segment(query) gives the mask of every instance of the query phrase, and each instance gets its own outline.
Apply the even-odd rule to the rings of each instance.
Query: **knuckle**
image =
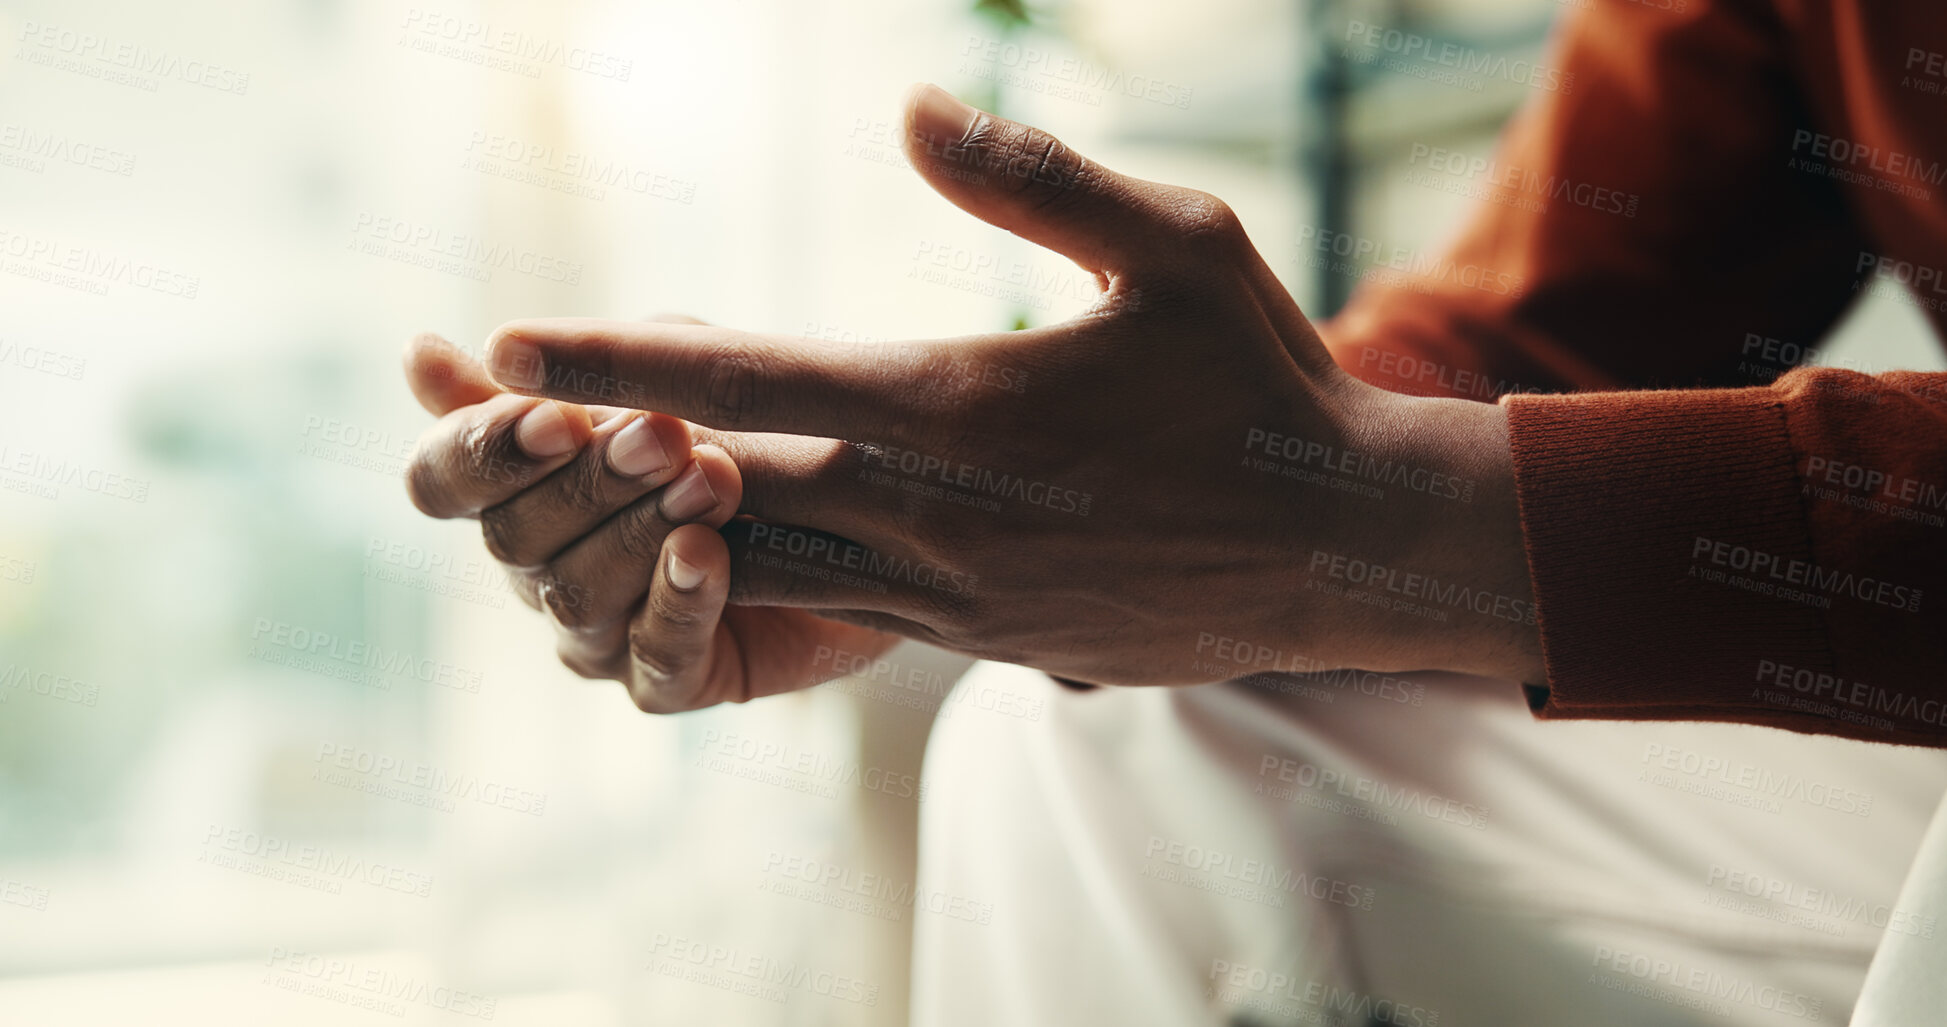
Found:
[[[410,501],[421,513],[434,518],[445,518],[450,516],[445,490],[436,469],[422,453],[414,456],[405,473],[405,485]]]
[[[654,623],[638,623],[632,627],[629,636],[629,650],[631,661],[654,683],[674,677],[682,669],[681,662],[673,657],[657,639]]]
[[[677,697],[679,681],[685,669],[680,660],[672,656],[658,646],[643,632],[635,631],[630,636],[630,657],[634,671],[629,690],[632,699],[638,709],[644,713],[659,714],[679,712],[689,707]]]
[[[591,680],[609,679],[614,676],[609,670],[590,661],[580,647],[566,638],[557,642],[556,652],[558,660],[568,669],[580,677]]]
[[[623,557],[637,565],[652,565],[670,529],[661,516],[658,506],[651,502],[639,502],[626,510],[614,520],[614,542]]]
[[[660,589],[651,592],[649,603],[649,612],[654,622],[689,637],[707,621],[707,614],[694,603]]]
[[[1018,127],[983,113],[977,117],[956,146],[966,157],[966,161],[978,170],[993,171],[1005,163],[1021,133]]]
[[[1214,195],[1196,190],[1183,190],[1174,202],[1174,216],[1179,228],[1188,241],[1207,242],[1220,246],[1232,246],[1246,238],[1242,220],[1227,203]]]
[[[539,579],[534,568],[526,568],[509,565],[508,582],[513,592],[531,609],[544,610],[539,597]]]
[[[718,427],[736,429],[746,426],[757,409],[757,392],[761,378],[762,360],[758,355],[743,349],[729,349],[712,355],[704,379],[705,393],[703,406],[710,423]]]
[[[1004,190],[1032,196],[1036,210],[1048,207],[1082,191],[1087,185],[1088,163],[1056,137],[1040,129],[1027,126],[1011,126],[999,130],[1001,135],[993,149],[996,158],[994,170],[1000,175]]]
[[[524,543],[524,520],[516,509],[507,504],[483,510],[480,514],[483,541],[490,555],[499,562],[515,567],[528,567],[540,561],[538,555],[531,552]]]
[[[978,551],[986,541],[984,527],[977,518],[964,517],[958,507],[946,507],[918,496],[908,496],[903,499],[895,521],[903,531],[901,537],[914,540],[921,554],[937,565],[945,565],[957,560],[970,552]]]
[[[510,425],[497,426],[484,422],[476,422],[462,431],[457,437],[455,451],[458,470],[474,481],[502,481],[510,477],[509,462],[500,455],[512,441],[514,428]]]
[[[607,512],[610,503],[604,481],[605,470],[602,462],[592,459],[582,459],[575,462],[568,473],[559,477],[558,497],[562,505],[576,513],[587,516],[599,515]]]
[[[985,365],[979,358],[942,350],[928,350],[914,358],[909,372],[903,372],[903,388],[885,391],[897,401],[888,404],[885,416],[891,420],[893,429],[906,433],[893,438],[915,438],[917,429],[928,426],[922,422],[967,421],[985,412],[993,390],[979,385]]]
[[[583,631],[598,626],[597,614],[590,590],[578,584],[551,577],[541,581],[537,590],[541,603],[558,625],[570,631]]]

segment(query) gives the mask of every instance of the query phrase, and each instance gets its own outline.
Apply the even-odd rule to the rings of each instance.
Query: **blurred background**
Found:
[[[1414,145],[1482,153],[1529,88],[1495,78],[1428,81],[1348,59],[1342,40],[1354,20],[1532,58],[1565,6],[1543,0],[1208,0],[1202,3],[964,0],[505,3],[284,0],[251,4],[5,1],[0,11],[0,715],[0,1022],[320,1023],[904,1023],[912,916],[914,789],[857,784],[913,778],[934,716],[981,716],[944,698],[965,662],[906,646],[904,684],[861,679],[748,706],[662,719],[637,715],[618,685],[584,682],[555,664],[547,625],[511,595],[468,522],[431,523],[408,505],[398,475],[427,418],[403,388],[397,355],[414,331],[435,330],[475,351],[493,325],[515,316],[688,314],[735,326],[868,344],[1058,321],[1089,303],[1089,277],[942,202],[903,165],[897,105],[910,82],[929,79],[981,106],[1047,128],[1110,167],[1224,196],[1311,315],[1335,311],[1366,270],[1318,258],[1321,232],[1435,253],[1471,202],[1403,175]],[[859,983],[858,999],[735,994],[646,971],[674,937],[693,931],[759,942],[761,958],[814,963]],[[1876,293],[1857,309],[1825,361],[1935,369],[1941,358],[1910,306]],[[880,901],[850,909],[798,884],[831,870],[873,877]],[[756,771],[782,760],[835,770],[785,779]],[[1020,264],[1027,286],[963,270]]]

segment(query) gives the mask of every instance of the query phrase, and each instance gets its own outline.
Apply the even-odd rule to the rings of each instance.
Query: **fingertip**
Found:
[[[651,411],[644,416],[651,430],[664,447],[664,451],[679,463],[687,459],[692,452],[695,444],[690,424],[685,419]]]
[[[741,505],[742,491],[741,473],[728,453],[716,446],[708,443],[696,445],[693,450],[693,458],[703,470],[712,491],[719,501],[712,513],[700,523],[719,528],[730,520]]]
[[[672,549],[667,552],[666,575],[671,586],[681,592],[693,592],[707,577],[706,571],[685,560],[679,551]]]
[[[451,377],[455,366],[470,363],[470,358],[457,346],[437,333],[424,331],[416,334],[409,339],[402,350],[402,363],[408,373]]]
[[[901,108],[903,124],[910,129],[917,127],[917,114],[922,100],[928,91],[936,87],[930,82],[918,81],[910,84],[904,91]]]
[[[582,404],[550,400],[560,411],[568,424],[575,440],[577,449],[586,444],[592,437],[595,422],[591,411]]]
[[[703,524],[693,523],[677,527],[666,537],[663,548],[664,560],[660,571],[673,589],[684,594],[694,594],[726,581],[729,571],[729,559],[727,545],[719,532]]]
[[[965,131],[977,114],[977,110],[931,82],[919,82],[909,87],[905,99],[905,120],[909,130],[908,136],[923,144],[938,140],[957,142],[964,137]]]
[[[402,348],[402,364],[410,373],[421,358],[422,353],[439,351],[451,344],[441,336],[431,331],[423,331],[412,335]]]
[[[635,671],[629,682],[629,691],[638,708],[651,713],[669,713],[703,707],[740,696],[721,694],[727,690],[716,672],[713,643],[729,590],[729,559],[722,537],[713,529],[693,522],[674,529],[664,540],[649,593],[644,599],[640,614],[630,621],[629,644]]]
[[[435,333],[421,332],[411,338],[402,350],[402,363],[409,388],[423,407],[433,414],[441,416],[461,407],[483,402],[502,392],[473,359],[457,346]]]
[[[579,404],[548,400],[537,400],[511,414],[516,440],[524,455],[545,465],[566,458],[582,449],[592,437],[593,427],[589,412]]]
[[[490,333],[485,344],[486,371],[498,385],[512,391],[531,393],[536,391],[545,378],[540,349],[532,337],[536,322],[529,320],[516,320],[503,323]]]

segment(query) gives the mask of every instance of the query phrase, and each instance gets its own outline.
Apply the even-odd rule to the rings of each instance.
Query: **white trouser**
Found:
[[[1888,933],[1874,957],[1854,1013],[1851,1027],[1890,1027],[1941,1022],[1947,1007],[1947,930],[1938,929],[1939,922],[1947,919],[1947,801],[1943,801],[1926,833],[1895,906],[1904,912],[1918,915],[1923,928],[1931,921],[1937,930]]]
[[[919,852],[921,893],[950,895],[992,915],[919,917],[915,926],[913,1024],[1395,1024],[1407,1027],[1551,1024],[1843,1024],[1881,936],[1936,929],[1896,900],[1906,867],[1947,782],[1947,754],[1732,725],[1533,721],[1512,685],[1444,674],[1283,684],[1284,692],[1242,685],[1073,691],[1027,669],[980,663],[960,682],[961,710],[937,723],[927,751]]]

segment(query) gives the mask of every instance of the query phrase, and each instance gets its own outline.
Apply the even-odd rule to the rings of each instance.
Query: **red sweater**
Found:
[[[1890,742],[1947,746],[1947,374],[1801,367],[1860,291],[1886,289],[1947,332],[1947,8],[1936,0],[1600,0],[1566,20],[1554,45],[1560,89],[1536,92],[1489,161],[1474,163],[1419,145],[1411,155],[1413,184],[1463,192],[1483,202],[1444,260],[1367,284],[1326,331],[1337,360],[1364,380],[1396,391],[1500,401],[1508,410],[1522,518],[1549,681],[1528,691],[1538,716],[1738,721]]]

